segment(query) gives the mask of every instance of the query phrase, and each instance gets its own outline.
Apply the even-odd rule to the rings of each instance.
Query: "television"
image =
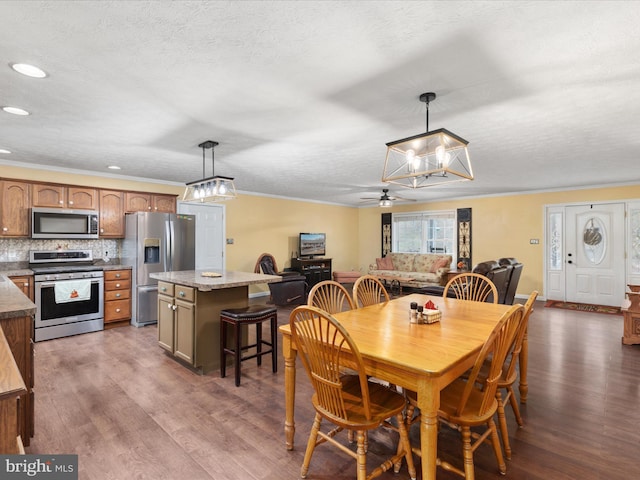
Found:
[[[299,233],[299,256],[302,258],[312,258],[318,256],[324,256],[326,253],[326,235],[323,233]]]

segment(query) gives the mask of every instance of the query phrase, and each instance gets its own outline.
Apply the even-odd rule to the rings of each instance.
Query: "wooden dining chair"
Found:
[[[503,315],[486,340],[470,372],[457,379],[440,392],[440,407],[438,414],[440,422],[461,432],[463,447],[463,470],[439,458],[438,465],[448,471],[452,471],[468,480],[474,480],[474,468],[473,453],[483,443],[490,440],[501,474],[506,474],[506,467],[494,417],[498,408],[496,392],[503,365],[523,320],[524,310],[523,305],[514,305]],[[406,397],[408,402],[406,420],[408,425],[420,422],[420,414],[412,419],[417,403],[417,394],[412,391],[406,391]],[[486,428],[481,434],[476,431],[472,433],[471,428],[484,427]],[[421,456],[420,448],[412,448],[413,452]]]
[[[328,280],[317,283],[310,291],[308,297],[307,304],[321,309],[331,314],[338,313],[342,311],[355,309],[355,305],[348,290],[342,285],[336,281]]]
[[[476,273],[469,272],[458,275],[449,280],[444,289],[443,297],[447,297],[451,291],[457,299],[468,300],[483,302],[492,300],[492,303],[498,303],[498,292],[496,287],[490,279],[483,275]]]
[[[363,275],[355,281],[353,288],[353,300],[357,308],[363,307],[380,303],[390,301],[390,297],[382,282],[372,275]]]
[[[313,453],[318,445],[328,442],[354,458],[357,463],[357,480],[369,480],[380,475],[405,459],[411,479],[417,478],[407,431],[403,418],[405,403],[404,396],[379,384],[369,382],[365,372],[362,358],[357,346],[342,325],[327,312],[311,306],[301,306],[294,309],[290,316],[290,322],[292,338],[315,392],[311,400],[316,413],[307,445],[301,470],[301,477],[306,478]],[[365,432],[381,426],[397,431],[400,437],[398,450],[386,461],[367,474],[365,442]],[[355,452],[334,438],[343,429],[357,431],[357,447]],[[321,432],[321,424],[324,419],[337,427],[327,433]],[[344,366],[355,370],[356,375],[343,375]],[[396,417],[397,427],[386,419]]]
[[[506,358],[503,366],[502,373],[497,383],[496,397],[498,404],[497,410],[501,436],[502,438],[506,458],[511,460],[511,452],[504,406],[509,402],[512,408],[517,423],[520,428],[524,426],[515,395],[513,387],[518,377],[518,373],[516,368],[528,326],[529,317],[533,310],[533,305],[538,295],[538,291],[533,291],[525,303],[523,317],[518,331]],[[485,360],[485,371],[490,367],[490,363]],[[502,390],[506,391],[503,397]]]

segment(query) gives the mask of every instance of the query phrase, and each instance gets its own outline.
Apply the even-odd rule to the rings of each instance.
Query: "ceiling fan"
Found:
[[[388,194],[390,190],[387,188],[382,189],[382,194],[379,198],[373,197],[361,197],[362,203],[371,203],[378,202],[380,207],[388,207],[392,206],[394,201],[417,201],[414,199],[410,199],[397,196],[393,196]]]

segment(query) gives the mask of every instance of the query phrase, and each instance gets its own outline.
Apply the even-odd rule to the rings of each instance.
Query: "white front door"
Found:
[[[196,270],[221,270],[225,269],[224,255],[225,245],[225,237],[224,206],[219,204],[191,203],[178,203],[178,213],[196,215],[196,255],[195,266]]]
[[[618,203],[602,204],[567,206],[565,212],[566,217],[565,245],[566,301],[614,306],[620,306],[625,294],[625,263],[624,204]]]

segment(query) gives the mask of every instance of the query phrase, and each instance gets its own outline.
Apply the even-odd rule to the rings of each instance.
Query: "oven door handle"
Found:
[[[36,287],[41,287],[39,288],[47,287],[51,287],[55,286],[55,284],[62,281],[67,281],[65,280],[56,280],[58,281],[48,282],[36,282]],[[95,279],[91,279],[92,284],[96,283],[100,283],[101,279],[97,278]],[[70,279],[68,280],[72,280],[74,279]]]

